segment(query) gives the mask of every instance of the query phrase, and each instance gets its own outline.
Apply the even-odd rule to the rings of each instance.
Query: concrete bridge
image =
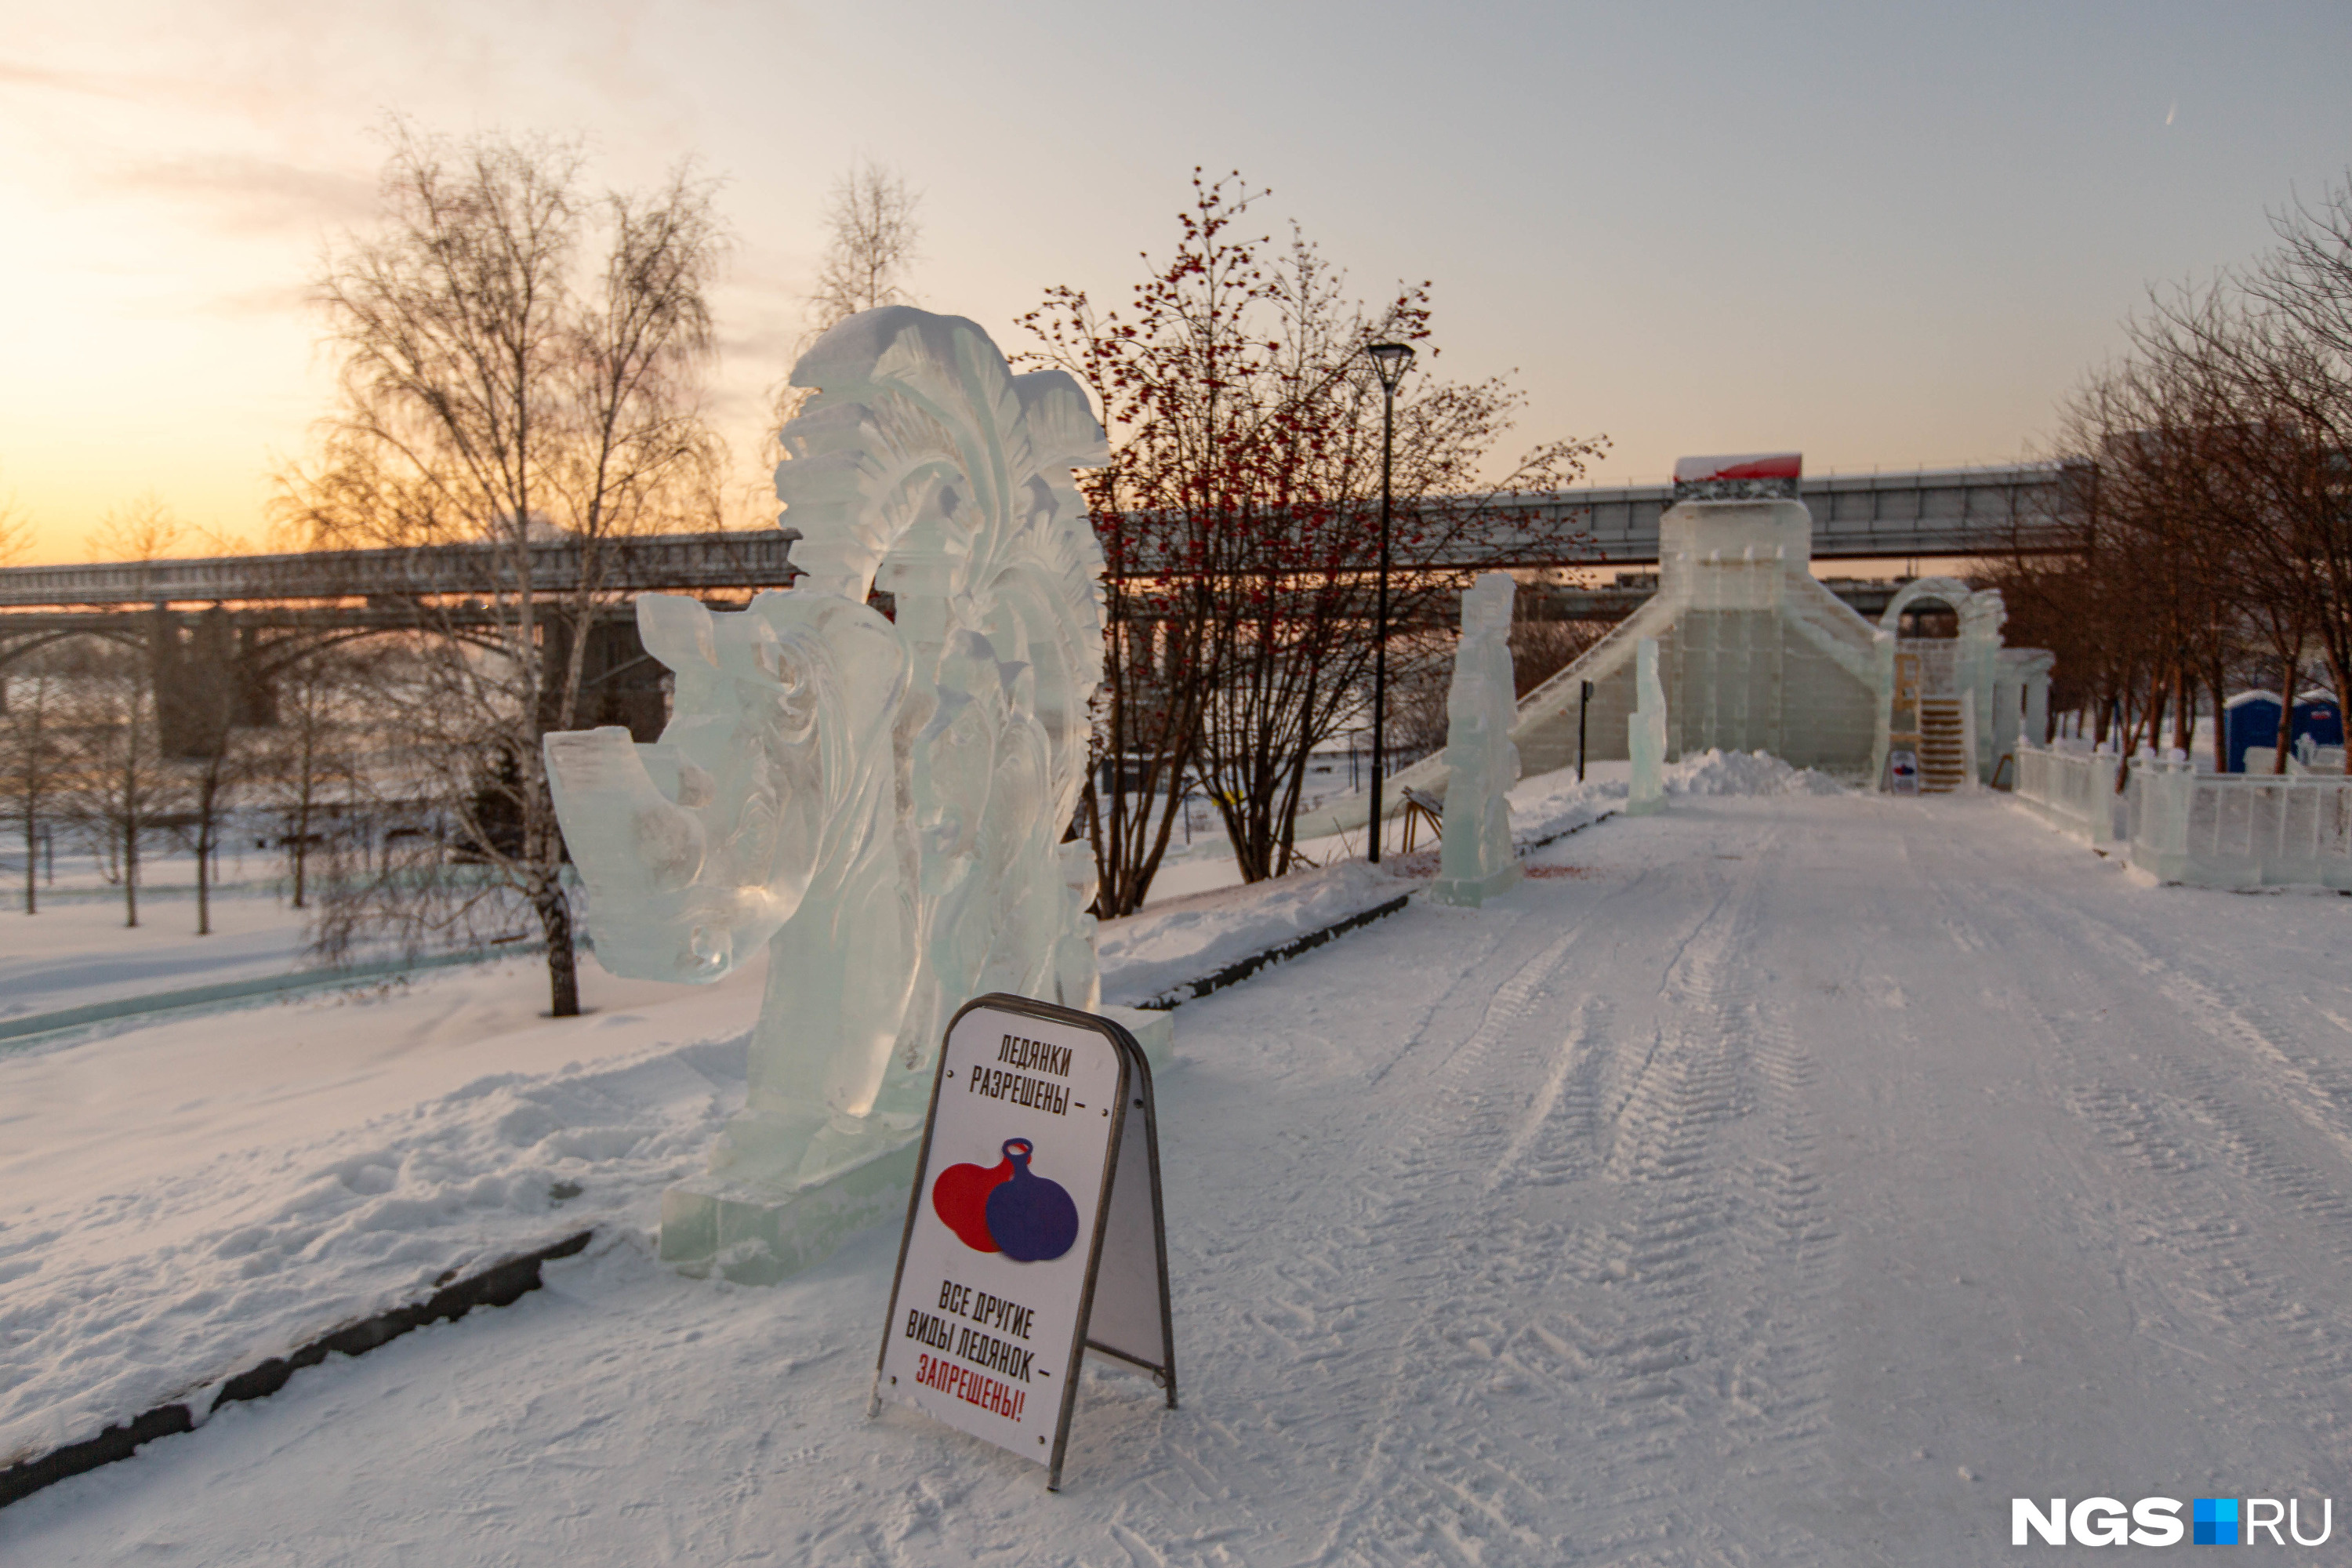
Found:
[[[527,580],[533,594],[550,601],[585,592],[595,597],[583,667],[586,723],[622,723],[651,740],[665,720],[662,670],[643,653],[629,599],[645,591],[736,596],[792,583],[791,531],[673,535],[612,542],[592,553],[569,542],[534,543],[527,552],[478,544],[249,555],[0,569],[0,671],[24,655],[68,637],[93,636],[141,649],[151,669],[162,746],[170,755],[196,756],[216,749],[221,722],[251,727],[275,721],[273,687],[288,667],[325,648],[376,634],[421,632],[494,644],[496,628],[512,615],[497,605]]]
[[[362,550],[0,569],[0,610],[186,603],[385,601],[481,592],[520,569],[510,550],[462,544],[411,549]],[[1821,477],[1801,479],[1799,492],[1815,519],[1815,559],[1969,556],[2011,540],[2028,550],[2062,548],[2063,476],[2054,465],[2021,465]],[[1674,500],[1671,485],[1587,488],[1528,498],[1501,560],[1477,563],[1528,568],[1654,563],[1657,559],[1658,519]],[[788,585],[793,574],[788,530],[658,536],[604,546],[592,588],[610,592],[744,590]],[[551,542],[530,546],[530,577],[538,591],[560,595],[581,587],[582,552],[574,543]]]
[[[0,568],[0,667],[63,637],[94,635],[143,648],[152,667],[165,744],[178,754],[200,754],[208,741],[194,694],[233,690],[232,722],[269,723],[275,676],[309,653],[361,637],[406,631],[488,637],[500,613],[479,599],[512,593],[524,581],[551,599],[586,591],[606,603],[595,615],[587,658],[591,722],[623,722],[647,740],[662,722],[661,672],[638,645],[628,599],[640,592],[674,592],[722,600],[791,584],[793,530],[667,535],[610,543],[592,554],[568,541],[530,544],[526,559],[511,548],[474,544]],[[1814,557],[1850,559],[1962,556],[1992,548],[2055,549],[2064,545],[2065,475],[2053,465],[2025,465],[1810,478],[1799,489],[1814,519]],[[1590,488],[1528,498],[1511,510],[1497,561],[1490,544],[1476,561],[1440,563],[1519,567],[1639,566],[1657,561],[1659,516],[1674,502],[1671,485]],[[1647,597],[1654,582],[1622,573],[1614,586],[1547,591],[1547,613],[1570,618],[1615,618]],[[1881,585],[1857,582],[1838,589],[1865,613]]]

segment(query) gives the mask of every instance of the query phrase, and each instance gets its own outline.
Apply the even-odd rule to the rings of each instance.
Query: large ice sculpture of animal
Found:
[[[1665,702],[1658,673],[1658,644],[1655,638],[1643,638],[1636,647],[1636,710],[1627,718],[1632,781],[1625,813],[1630,816],[1649,815],[1664,809],[1663,771],[1666,734]]]
[[[898,1150],[922,1118],[944,1018],[971,994],[1000,989],[1090,1008],[1098,1004],[1087,846],[1060,842],[1087,778],[1090,700],[1102,679],[1102,558],[1070,469],[1104,460],[1104,435],[1076,381],[1057,371],[1014,376],[988,336],[971,321],[895,306],[849,318],[825,334],[794,366],[791,384],[818,390],[781,436],[788,457],[775,475],[802,580],[731,615],[659,595],[637,601],[646,650],[676,674],[672,719],[656,745],[634,747],[620,729],[550,735],[546,749],[561,820],[585,883],[599,962],[623,975],[709,982],[768,945],[768,989],[750,1051],[750,1099],[712,1158],[734,1183],[803,1189]],[[666,1203],[664,1256],[672,1256],[673,1207]],[[891,596],[890,616],[868,605],[877,589]]]
[[[1463,596],[1462,628],[1448,699],[1447,786],[1444,800],[1440,873],[1432,890],[1437,900],[1475,908],[1519,879],[1522,869],[1512,844],[1507,791],[1518,780],[1518,756],[1508,732],[1517,717],[1513,667],[1508,639],[1516,585],[1508,573],[1483,573]]]

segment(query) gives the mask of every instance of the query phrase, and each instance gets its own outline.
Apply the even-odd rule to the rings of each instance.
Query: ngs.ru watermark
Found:
[[[2129,1504],[2109,1497],[2093,1497],[2070,1504],[2064,1498],[2049,1499],[2046,1510],[2037,1500],[2011,1499],[2011,1544],[2166,1546],[2184,1542],[2200,1545],[2290,1544],[2315,1546],[2326,1542],[2332,1531],[2332,1499],[2318,1500],[2317,1534],[2305,1536],[2301,1500],[2255,1498],[2178,1500],[2165,1497],[2144,1497]]]

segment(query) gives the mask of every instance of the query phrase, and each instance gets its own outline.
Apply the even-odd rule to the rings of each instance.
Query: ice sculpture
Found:
[[[1517,583],[1507,572],[1483,573],[1463,596],[1462,628],[1448,699],[1449,727],[1440,873],[1432,891],[1437,900],[1475,908],[1519,879],[1522,870],[1512,844],[1507,791],[1518,779],[1518,756],[1508,732],[1517,717],[1513,667],[1508,640]]]
[[[1636,647],[1636,710],[1627,720],[1631,777],[1626,814],[1633,816],[1659,812],[1664,806],[1663,776],[1666,734],[1665,704],[1658,672],[1658,641],[1654,638],[1642,638]]]
[[[931,1068],[947,1014],[971,995],[999,989],[1092,1009],[1100,998],[1092,940],[1093,866],[1085,844],[1061,842],[1087,778],[1090,700],[1102,679],[1102,557],[1070,470],[1105,460],[1105,437],[1079,385],[1060,371],[1013,375],[989,336],[971,321],[897,306],[853,316],[826,333],[793,367],[792,384],[820,389],[781,435],[788,457],[775,474],[803,577],[789,593],[761,593],[743,612],[714,614],[690,599],[646,595],[637,605],[646,650],[675,673],[673,717],[657,744],[635,747],[622,729],[549,735],[545,747],[560,818],[585,885],[599,961],[616,974],[709,982],[768,946],[768,988],[750,1050],[749,1104],[722,1136],[712,1166],[735,1185],[800,1191],[902,1148],[927,1109]],[[716,1183],[674,1189],[665,1209],[663,1255],[686,1258],[730,1246]],[[877,590],[889,595],[889,616],[867,603]]]

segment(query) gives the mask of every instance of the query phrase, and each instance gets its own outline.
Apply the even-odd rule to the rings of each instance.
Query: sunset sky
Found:
[[[1443,369],[1461,377],[1514,372],[1529,396],[1517,438],[1607,432],[1617,444],[1602,480],[1659,478],[1680,453],[1799,447],[1810,470],[2005,460],[2026,452],[2148,286],[2248,259],[2266,243],[2266,212],[2343,180],[2352,161],[2352,8],[2339,4],[1834,5],[1183,5],[715,3],[330,4],[9,0],[0,68],[0,491],[37,523],[36,561],[74,560],[106,510],[152,495],[195,526],[257,537],[275,466],[299,455],[331,381],[303,293],[323,243],[371,218],[388,112],[452,133],[495,127],[586,136],[602,182],[640,186],[688,156],[715,177],[739,244],[718,304],[725,348],[713,403],[751,489],[761,414],[803,323],[828,186],[858,156],[897,166],[922,194],[921,303],[979,320],[1009,352],[1025,345],[1013,320],[1056,281],[1118,296],[1170,243],[1192,165],[1242,170],[1373,295],[1401,278],[1433,280]]]

